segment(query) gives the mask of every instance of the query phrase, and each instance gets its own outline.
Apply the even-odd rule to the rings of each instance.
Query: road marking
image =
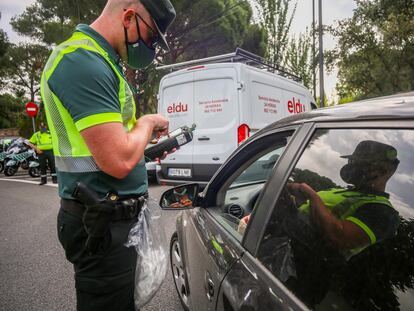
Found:
[[[25,183],[35,184],[38,185],[39,183],[39,182],[20,179],[14,179],[4,178],[0,178],[0,181],[11,181]],[[56,184],[45,184],[44,186],[54,187],[56,188],[59,186]]]

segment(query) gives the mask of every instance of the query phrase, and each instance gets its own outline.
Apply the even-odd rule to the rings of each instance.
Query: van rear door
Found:
[[[237,130],[239,119],[239,101],[237,87],[237,76],[235,68],[215,68],[211,69],[199,70],[194,73],[194,121],[197,127],[195,132],[194,139],[193,161],[194,179],[201,181],[208,181],[211,176],[237,147]]]
[[[170,131],[174,130],[184,125],[191,126],[194,122],[194,94],[193,73],[187,73],[182,75],[174,76],[165,80],[161,85],[159,113],[169,118],[170,123],[169,126]],[[192,165],[193,153],[193,147],[194,141],[182,146],[173,154],[167,156],[162,162],[162,166],[163,174],[166,178],[179,179],[191,178],[193,169]]]

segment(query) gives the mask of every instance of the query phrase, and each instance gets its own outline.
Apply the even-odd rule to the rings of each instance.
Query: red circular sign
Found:
[[[33,102],[28,102],[26,105],[26,112],[28,116],[33,118],[37,116],[39,109],[38,105]]]

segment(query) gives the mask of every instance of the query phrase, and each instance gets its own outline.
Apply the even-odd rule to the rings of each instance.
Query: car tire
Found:
[[[0,162],[0,173],[2,173],[4,169],[4,163],[2,162]]]
[[[185,271],[182,259],[182,256],[178,239],[178,235],[176,231],[171,237],[170,248],[170,262],[173,279],[181,304],[185,311],[189,311],[189,295],[188,289],[186,284],[186,280]]]

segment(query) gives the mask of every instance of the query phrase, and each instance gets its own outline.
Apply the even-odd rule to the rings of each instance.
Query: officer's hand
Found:
[[[168,152],[166,151],[164,152],[162,157],[160,158],[156,158],[154,159],[157,163],[158,162],[161,160],[165,159],[167,155],[172,153],[176,151],[178,149],[174,148],[172,150]]]
[[[163,116],[159,114],[153,114],[152,116],[154,124],[153,131],[155,135],[156,138],[167,135],[168,134],[169,124],[169,120]]]
[[[44,152],[42,150],[38,149],[36,151],[37,154],[41,154]]]
[[[145,123],[152,127],[152,132],[153,132],[151,140],[157,139],[162,136],[164,136],[168,134],[169,122],[169,120],[163,116],[159,114],[149,114],[141,117],[138,121],[138,123]]]

